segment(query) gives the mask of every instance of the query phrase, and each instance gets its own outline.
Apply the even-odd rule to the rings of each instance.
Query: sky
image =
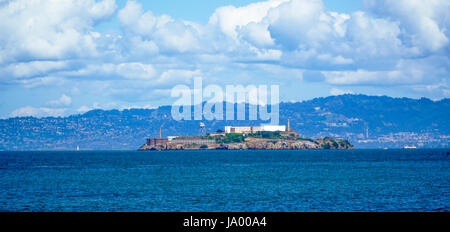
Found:
[[[347,93],[417,98],[425,97],[436,100],[450,97],[449,78],[450,0],[339,0],[269,0],[265,1],[237,0],[168,0],[164,1],[102,0],[0,0],[0,117],[37,116],[63,116],[82,113],[95,108],[106,109],[149,108],[171,104],[177,99],[170,96],[170,89],[179,84],[191,86],[195,77],[202,77],[204,85],[215,84],[221,87],[228,85],[280,85],[280,101],[301,101],[314,98]]]

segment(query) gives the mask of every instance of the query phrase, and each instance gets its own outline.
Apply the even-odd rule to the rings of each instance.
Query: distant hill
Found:
[[[321,98],[295,103],[280,103],[280,124],[286,124],[289,118],[291,127],[305,137],[318,138],[323,137],[346,138],[357,148],[378,147],[402,147],[406,145],[415,145],[419,147],[449,147],[450,133],[450,99],[435,101],[427,99],[394,98],[383,96],[349,95],[342,95]],[[177,135],[197,135],[199,131],[199,121],[176,121],[171,118],[171,106],[162,106],[156,109],[102,110],[93,110],[81,115],[74,115],[67,117],[54,117],[40,118],[28,117],[12,118],[0,120],[0,150],[47,150],[64,149],[73,150],[78,146],[82,149],[136,149],[145,142],[145,137],[159,137],[159,127],[163,125],[162,136]],[[202,121],[206,124],[207,132],[214,132],[218,129],[222,129],[227,125],[260,125],[264,121]]]

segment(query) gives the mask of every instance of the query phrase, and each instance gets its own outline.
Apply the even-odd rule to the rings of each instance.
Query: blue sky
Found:
[[[173,103],[175,99],[170,97],[170,89],[179,84],[191,85],[193,77],[202,77],[205,84],[216,84],[223,87],[228,84],[256,85],[267,84],[279,84],[281,101],[300,101],[317,97],[349,93],[403,97],[440,99],[450,97],[449,86],[449,20],[450,2],[442,0],[429,1],[409,0],[340,0],[275,0],[261,1],[215,0],[167,1],[89,0],[45,0],[39,1],[13,0],[0,2],[0,117],[29,116],[62,116],[84,112],[95,108],[110,109],[114,108],[151,107]]]
[[[190,1],[182,0],[167,0],[163,1],[157,0],[149,0],[145,1],[140,1],[144,10],[150,10],[157,15],[166,14],[178,19],[182,19],[202,23],[207,23],[210,17],[216,9],[222,6],[231,5],[238,7],[244,6],[260,1],[254,0],[188,0]],[[350,13],[360,9],[361,7],[361,0],[327,0],[323,1],[328,10],[346,13]],[[126,4],[128,0],[117,0],[116,3],[119,8],[123,8]],[[107,23],[109,28],[117,27],[117,21]]]

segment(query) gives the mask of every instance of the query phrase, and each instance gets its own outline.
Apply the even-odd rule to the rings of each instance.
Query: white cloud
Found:
[[[86,106],[82,106],[78,108],[77,111],[79,113],[83,113],[87,112],[91,110],[93,110],[93,108]]]
[[[440,83],[436,83],[425,85],[415,85],[411,87],[412,90],[422,95],[426,95],[431,97],[434,99],[439,99],[443,97],[447,98],[450,97],[450,88],[447,83],[445,79]]]
[[[18,0],[5,3],[0,9],[0,16],[1,20],[0,25],[0,63],[11,62],[23,59],[62,59],[67,58],[92,56],[97,54],[95,39],[89,32],[96,23],[109,17],[114,13],[116,6],[114,0],[106,0],[98,2],[91,0],[83,0],[79,1],[71,0],[61,1],[57,0],[39,1]]]
[[[89,15],[95,20],[99,20],[103,19],[108,18],[114,13],[117,7],[115,0],[104,0],[97,2],[92,5],[88,8]],[[89,2],[87,3],[91,2],[93,1],[87,1]]]
[[[71,97],[67,96],[68,95],[63,94],[60,98],[56,100],[52,100],[48,102],[47,101],[47,105],[54,107],[69,106],[72,104],[72,100]]]
[[[103,105],[98,103],[94,103],[91,107],[85,105],[80,107],[76,110],[76,112],[82,114],[95,109],[101,109],[105,110],[114,109],[122,110],[137,109],[154,109],[158,108],[150,105],[143,105],[145,106],[137,105],[120,105],[116,103],[112,102],[108,103]]]
[[[202,47],[199,42],[200,38],[201,30],[200,26],[194,23],[185,21],[175,20],[166,15],[156,16],[150,11],[143,11],[141,4],[135,1],[128,1],[125,7],[119,11],[118,17],[124,31],[130,38],[130,47],[133,48],[132,53],[142,48],[138,47],[135,47],[131,42],[137,42],[152,53],[156,51],[168,53],[181,53],[199,50]]]
[[[443,84],[450,76],[450,60],[448,56],[450,19],[448,15],[449,1],[439,0],[426,1],[412,0],[396,0],[364,1],[364,8],[360,11],[350,13],[330,12],[321,0],[270,0],[253,3],[243,7],[227,6],[217,8],[205,25],[163,15],[155,15],[152,11],[144,9],[141,3],[133,0],[127,1],[125,7],[116,11],[115,0],[35,0],[4,1],[0,6],[0,82],[4,89],[14,85],[24,88],[48,88],[50,92],[56,88],[66,88],[69,95],[80,94],[100,97],[99,102],[116,101],[126,101],[133,105],[141,101],[166,99],[168,90],[174,85],[191,82],[193,76],[203,76],[206,82],[222,85],[235,81],[254,82],[280,81],[282,85],[302,84],[302,80],[319,85],[323,83],[340,87],[348,85],[391,87],[403,86],[418,94],[447,96],[448,90]],[[104,32],[96,31],[96,25],[112,18],[117,17],[107,24],[119,23],[119,27]],[[44,112],[39,108],[27,108],[31,112]],[[88,106],[92,103],[83,102]]]
[[[362,70],[350,71],[339,71],[323,72],[326,78],[328,83],[338,85],[364,85],[381,86],[404,85],[422,83],[425,74],[422,70],[418,69],[414,69],[409,71],[403,70],[379,71],[370,71],[360,69]]]
[[[351,48],[350,53],[360,59],[377,59],[378,57],[397,56],[401,55],[402,49],[404,49],[399,38],[400,34],[398,23],[392,22],[385,19],[376,19],[372,18],[365,13],[360,11],[359,11],[352,14],[350,18],[347,22],[346,41]]]
[[[151,64],[133,63],[122,63],[117,66],[117,73],[122,76],[129,79],[150,79],[155,76],[155,71],[152,65]]]
[[[375,13],[382,17],[386,17],[400,22],[400,26],[403,30],[404,42],[418,48],[424,52],[435,52],[443,48],[448,46],[450,20],[448,17],[448,13],[450,9],[450,2],[446,0],[432,0],[428,1],[414,0],[365,0],[364,3],[365,7]]]
[[[339,95],[350,94],[354,94],[354,92],[349,90],[345,90],[334,88],[333,88],[330,90],[330,94],[335,96]]]
[[[25,106],[25,107],[20,108],[13,111],[10,115],[10,117],[24,117],[29,116],[38,117],[59,116],[64,116],[66,111],[66,109],[58,108],[51,108],[41,107],[37,108],[29,106]]]
[[[267,0],[269,1],[264,1],[250,4],[246,6],[242,7],[226,6],[218,8],[209,19],[209,23],[215,25],[219,26],[223,33],[229,36],[234,39],[238,38],[236,30],[238,27],[242,27],[250,23],[255,22],[261,22],[266,15],[269,10],[278,6],[282,3],[289,0]]]
[[[160,46],[164,51],[171,52],[178,52],[182,53],[192,51],[196,51],[202,49],[199,40],[199,33],[196,28],[188,24],[182,22],[176,21],[171,21],[158,28],[154,35],[155,40]]]
[[[44,75],[50,71],[58,70],[68,67],[67,63],[63,61],[33,61],[29,62],[21,62],[8,65],[1,71],[0,70],[0,75],[11,75],[16,78],[35,77],[33,76]]]
[[[373,71],[361,69],[354,71],[324,71],[322,72],[326,78],[326,82],[336,85],[360,85],[383,86],[412,85],[425,84],[440,82],[448,77],[448,69],[442,68],[436,68],[435,65],[441,66],[449,63],[448,59],[441,57],[437,59],[433,59],[399,60],[394,68],[389,70],[377,70]]]
[[[306,43],[313,42],[319,42],[322,40],[329,38],[328,34],[331,33],[331,28],[327,22],[327,18],[323,16],[324,10],[323,3],[319,0],[292,0],[292,1],[282,4],[278,7],[272,9],[268,12],[269,28],[270,33],[277,43],[288,49],[296,49]]]
[[[65,84],[65,79],[60,77],[50,76],[45,76],[43,77],[38,77],[30,79],[24,79],[16,80],[12,83],[17,83],[25,88],[34,88],[38,87],[47,86],[47,87],[51,85],[60,87],[61,86]]]
[[[252,22],[242,27],[240,31],[244,40],[250,41],[249,42],[257,47],[263,48],[267,47],[271,47],[274,45],[274,41],[271,37],[270,33],[268,30],[266,25],[260,24],[259,24]]]
[[[152,78],[157,74],[152,64],[148,64],[137,62],[130,62],[128,63],[123,63],[115,64],[111,63],[95,64],[91,64],[78,70],[60,73],[63,75],[70,77],[85,77],[87,76],[96,77],[99,79],[107,80],[121,78],[140,80],[147,80]]]
[[[140,36],[130,36],[128,39],[128,44],[126,45],[128,50],[129,56],[139,60],[141,59],[145,59],[149,57],[152,57],[157,56],[160,50],[157,44],[152,40],[146,40]]]
[[[150,10],[144,13],[141,4],[135,1],[128,1],[125,7],[119,11],[118,17],[124,29],[128,30],[137,34],[144,35],[150,35],[153,29],[156,24],[157,19]]]
[[[164,84],[170,86],[174,83],[181,84],[187,84],[191,83],[193,77],[201,75],[201,72],[198,70],[167,70],[159,77],[155,84],[162,85]]]

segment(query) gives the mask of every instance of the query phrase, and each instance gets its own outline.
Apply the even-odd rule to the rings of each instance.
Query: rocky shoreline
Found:
[[[180,144],[175,142],[158,145],[143,144],[139,149],[140,151],[157,150],[295,150],[318,149],[353,149],[354,147],[347,140],[330,138],[316,139],[270,139],[250,138],[246,138],[244,142],[232,143],[222,144],[224,143],[215,143],[206,145],[194,144],[196,143],[188,144]]]

